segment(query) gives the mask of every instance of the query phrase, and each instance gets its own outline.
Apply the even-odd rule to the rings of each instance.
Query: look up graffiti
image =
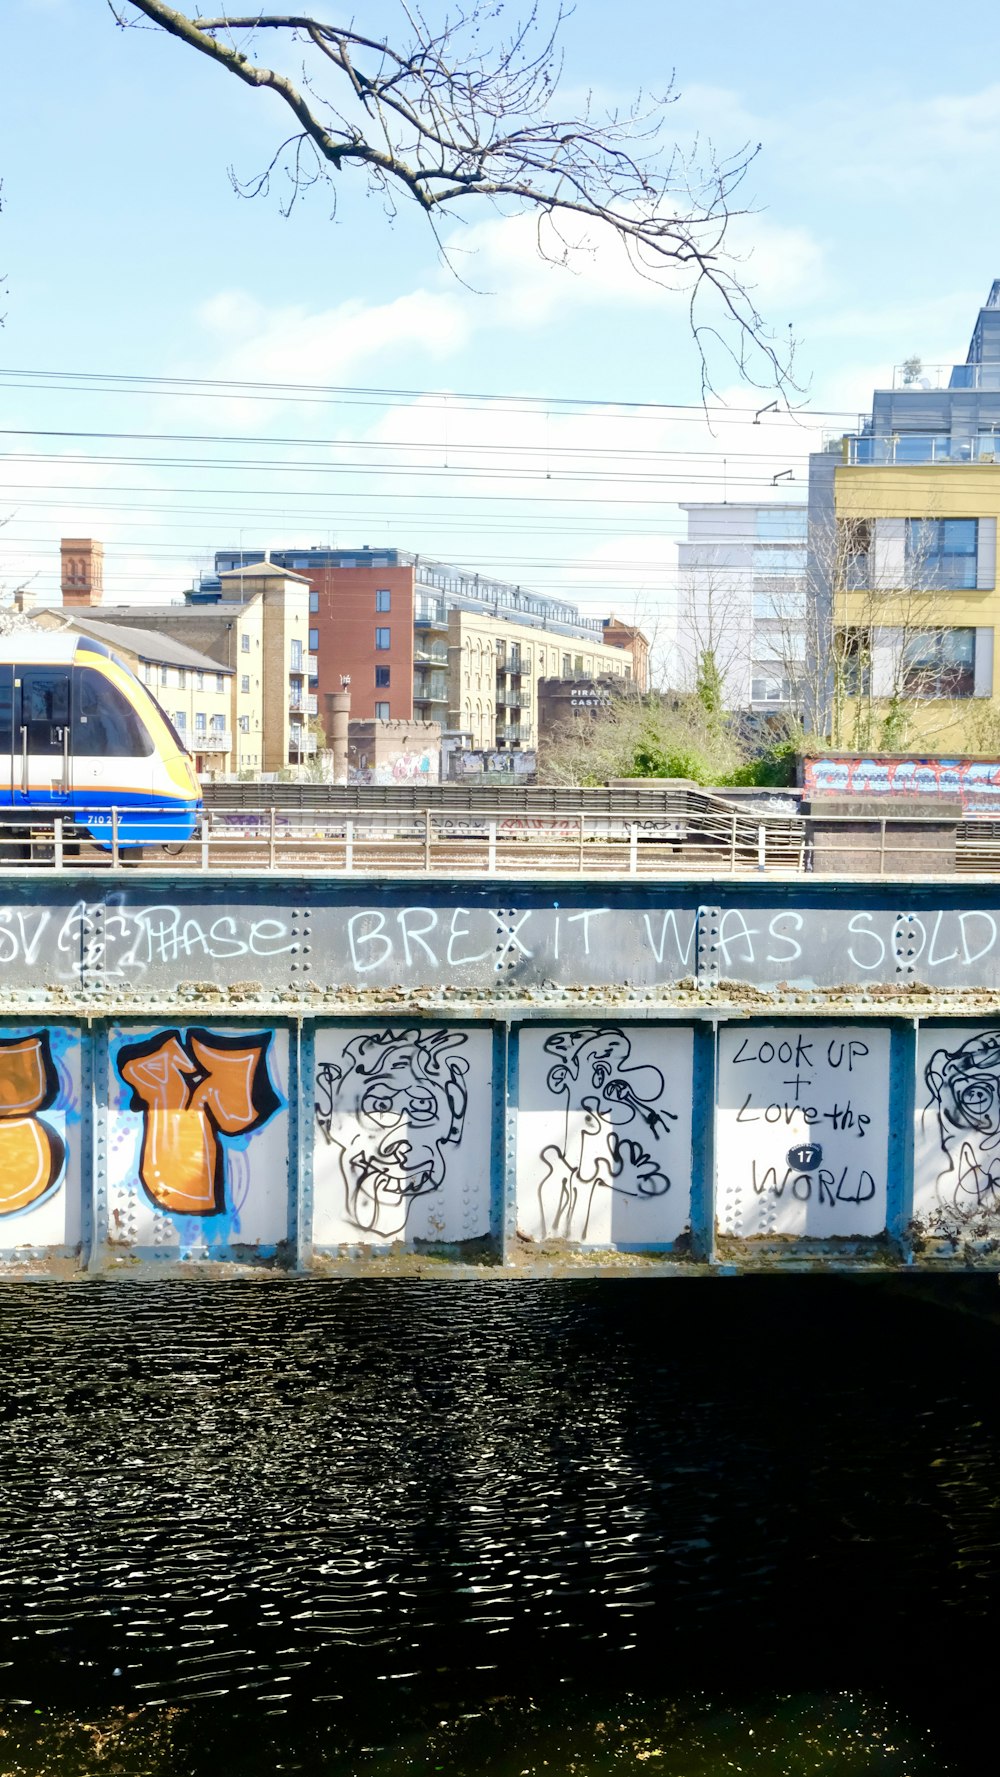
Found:
[[[552,1020],[513,1027],[413,1019],[346,1023],[318,1017],[303,1026],[131,1024],[5,1026],[0,1036],[0,1253],[5,1264],[87,1252],[98,1267],[128,1253],[149,1258],[279,1260],[286,1254],[342,1255],[401,1246],[462,1250],[482,1242],[495,1258],[545,1261],[553,1246],[661,1251],[678,1259],[739,1251],[794,1255],[799,1243],[848,1242],[856,1254],[870,1241],[913,1241],[916,1263],[996,1248],[1000,1240],[1000,1023],[885,1024],[873,1017],[838,1023],[821,1019],[704,1022]]]
[[[720,1035],[719,1084],[717,1117],[719,1224],[722,1231],[732,1235],[872,1236],[885,1228],[889,1059],[889,1032],[820,1024],[753,1027],[743,1033],[728,1029]]]

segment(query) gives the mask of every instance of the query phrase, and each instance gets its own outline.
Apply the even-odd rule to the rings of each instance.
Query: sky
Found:
[[[569,270],[539,261],[532,222],[473,204],[443,226],[447,263],[422,215],[404,204],[392,218],[358,172],[340,176],[336,193],[317,185],[283,217],[277,194],[241,198],[230,180],[259,174],[288,130],[281,105],[153,29],[119,30],[105,0],[3,0],[0,128],[0,315],[0,590],[28,581],[39,600],[57,598],[59,536],[99,536],[106,545],[106,598],[153,601],[179,597],[220,547],[391,545],[575,600],[590,614],[615,613],[669,637],[678,589],[675,542],[685,531],[681,500],[805,498],[807,451],[853,423],[900,360],[962,361],[976,313],[1000,267],[996,169],[1000,146],[1000,8],[956,0],[947,9],[918,0],[845,0],[834,10],[776,1],[705,0],[697,9],[648,0],[580,0],[562,28],[564,104],[626,105],[641,85],[652,104],[673,90],[665,123],[684,152],[755,153],[739,194],[748,212],[730,226],[741,273],[779,342],[795,337],[795,414],[765,412],[775,391],[742,383],[721,347],[711,357],[716,398],[706,417],[685,297],[634,276],[605,241],[576,256]],[[399,28],[396,0],[373,0],[362,9],[366,31]]]

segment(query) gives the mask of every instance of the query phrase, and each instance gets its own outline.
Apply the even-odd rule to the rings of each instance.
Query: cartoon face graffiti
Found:
[[[633,1044],[618,1027],[585,1027],[553,1033],[543,1047],[555,1060],[547,1075],[547,1087],[566,1107],[562,1145],[551,1144],[541,1154],[547,1170],[538,1191],[545,1236],[586,1239],[594,1195],[599,1188],[638,1198],[659,1197],[670,1189],[670,1180],[661,1165],[661,1144],[676,1116],[660,1107],[665,1085],[663,1074],[653,1065],[629,1065]]]
[[[946,1163],[938,1177],[938,1190],[943,1202],[966,1216],[982,1210],[1000,1210],[1000,1085],[1000,1030],[975,1033],[955,1050],[939,1049],[933,1054],[924,1072],[931,1099],[927,1109],[937,1111],[940,1144]]]
[[[468,1039],[461,1031],[411,1029],[359,1035],[346,1043],[340,1063],[322,1063],[317,1070],[316,1118],[326,1141],[339,1150],[347,1220],[361,1231],[392,1239],[403,1233],[414,1199],[438,1191],[446,1180],[447,1150],[461,1143],[468,1101],[468,1061],[461,1053]]]

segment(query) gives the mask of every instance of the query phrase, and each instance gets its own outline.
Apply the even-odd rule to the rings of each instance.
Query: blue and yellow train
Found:
[[[25,631],[0,638],[0,822],[18,828],[61,814],[67,832],[111,847],[112,810],[117,810],[118,844],[131,848],[183,843],[192,836],[201,806],[201,791],[191,758],[169,718],[134,674],[101,643],[76,634]]]

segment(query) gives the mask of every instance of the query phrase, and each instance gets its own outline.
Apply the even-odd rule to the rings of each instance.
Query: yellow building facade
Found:
[[[592,678],[607,674],[629,680],[633,674],[632,648],[608,646],[526,625],[454,609],[449,614],[446,637],[443,629],[438,644],[442,676],[447,672],[448,728],[471,734],[474,749],[533,747],[538,741],[538,681],[542,678]]]
[[[835,537],[811,525],[811,549],[832,589],[834,703],[831,734],[835,745],[941,752],[993,752],[1000,743],[1000,600],[997,585],[997,528],[1000,517],[1000,461],[943,459],[919,463],[850,461],[854,440],[845,440],[845,461],[836,466],[833,480]]]

